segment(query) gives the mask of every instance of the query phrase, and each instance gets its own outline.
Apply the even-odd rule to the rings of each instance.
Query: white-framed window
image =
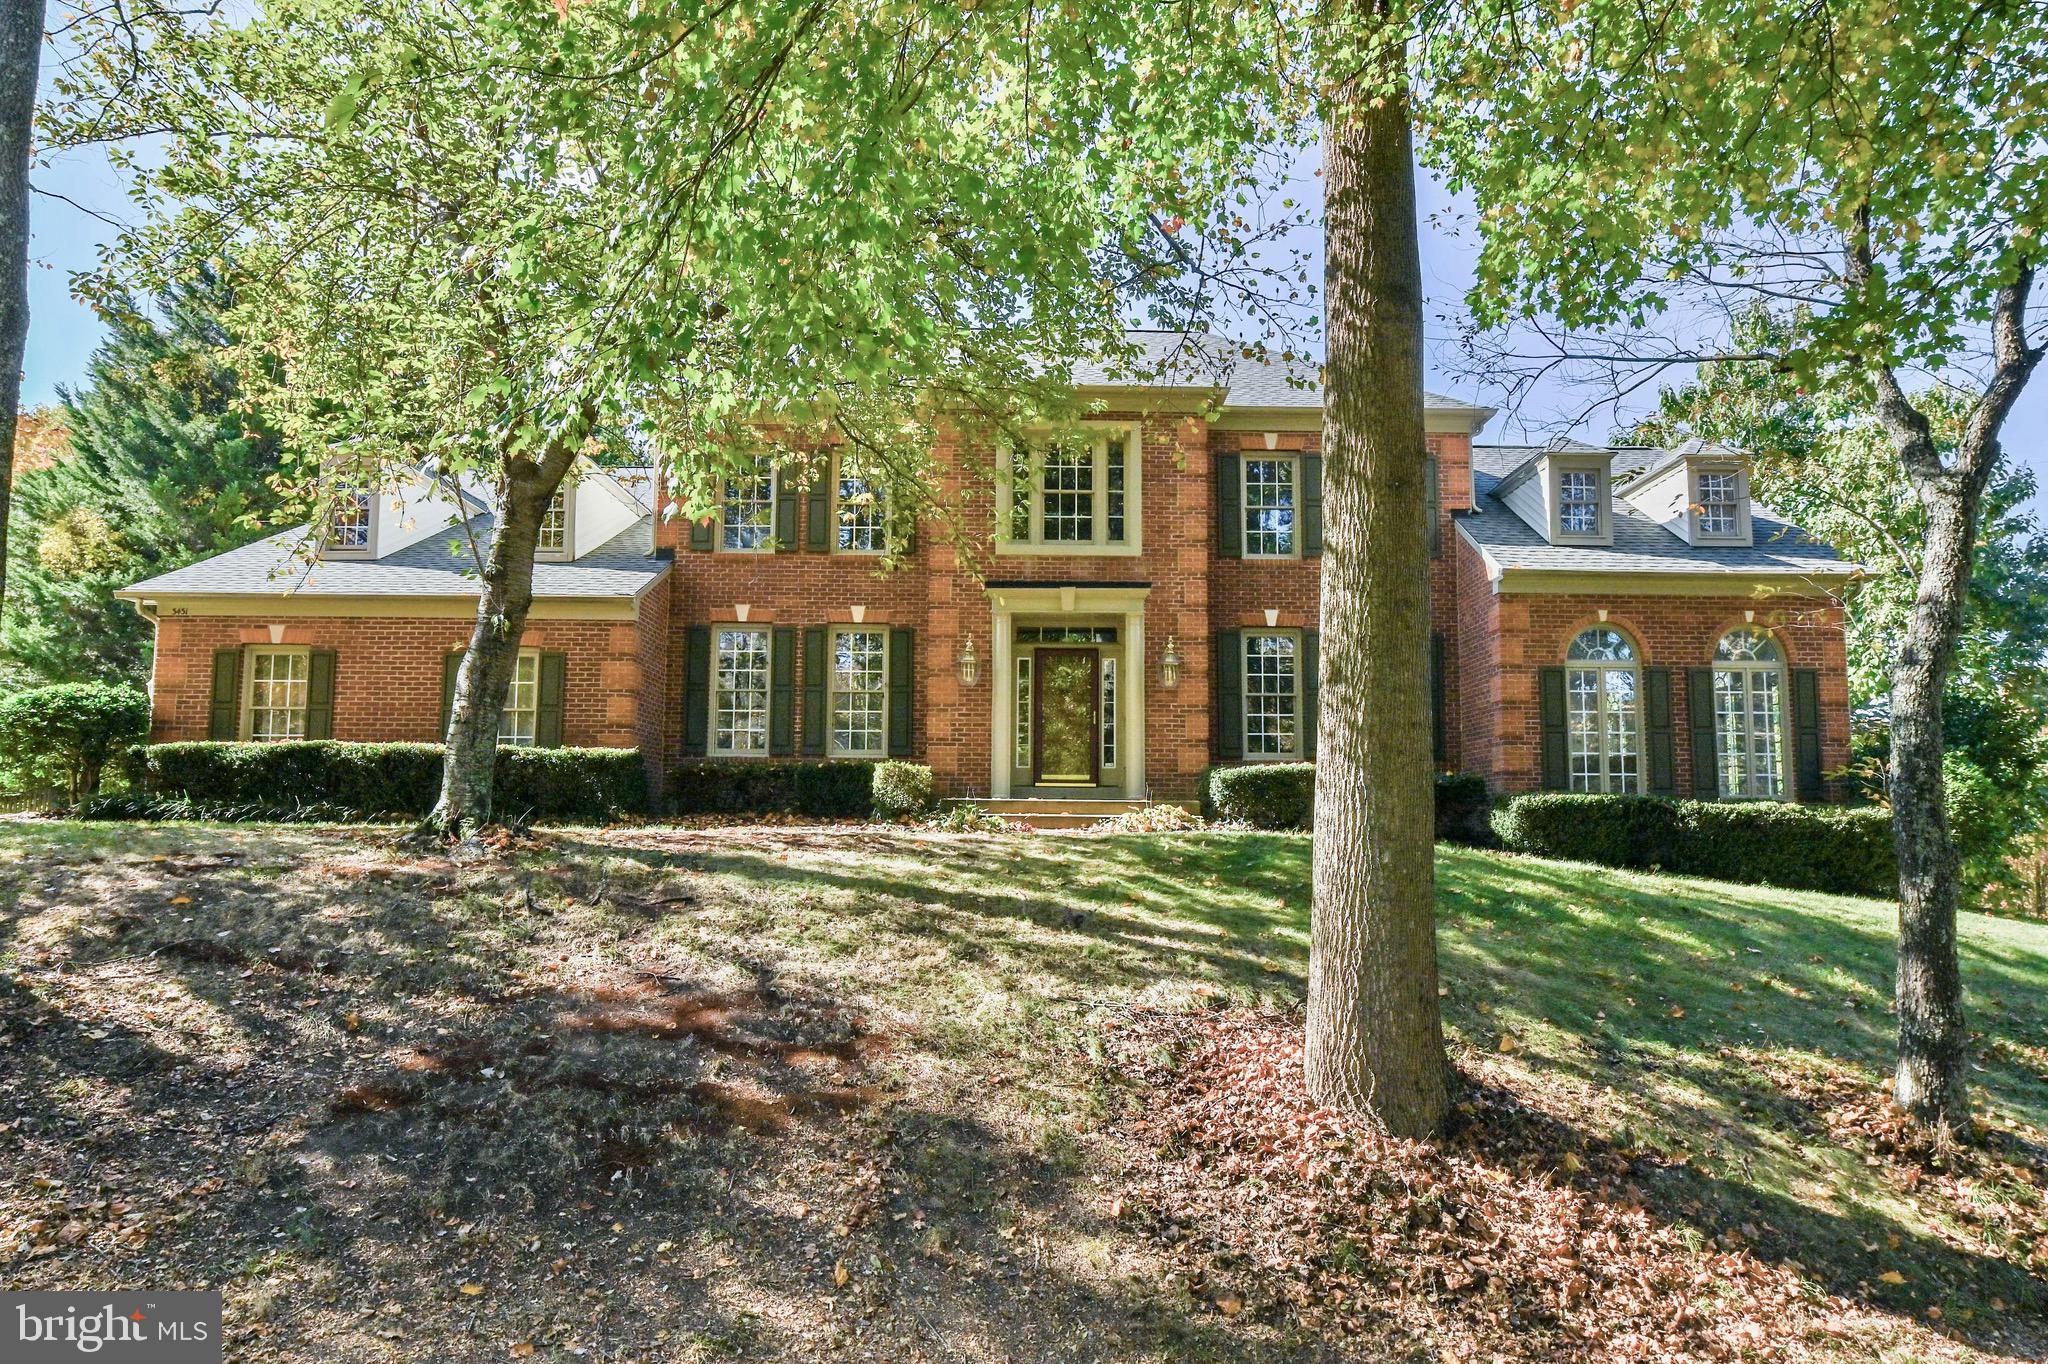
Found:
[[[713,686],[711,690],[710,752],[724,756],[767,755],[769,736],[771,633],[766,629],[721,627],[716,633]]]
[[[1641,730],[1640,675],[1636,650],[1627,637],[1618,630],[1603,626],[1586,629],[1574,638],[1567,651],[1566,690],[1570,788],[1578,792],[1639,793],[1641,781]]]
[[[1297,553],[1297,513],[1298,459],[1291,455],[1247,455],[1242,458],[1243,552],[1247,558],[1292,557]]]
[[[1594,469],[1567,469],[1560,470],[1558,486],[1560,531],[1572,535],[1597,535],[1601,533],[1602,500],[1598,474]]]
[[[1690,514],[1693,541],[1746,544],[1752,539],[1747,474],[1742,468],[1734,466],[1717,468],[1696,466],[1689,469]]]
[[[561,488],[556,491],[544,511],[541,519],[536,551],[541,557],[568,558],[570,548],[569,527],[569,489]]]
[[[539,654],[537,650],[522,649],[517,657],[502,713],[499,741],[503,746],[530,747],[536,742],[539,695]]]
[[[833,491],[833,504],[835,523],[833,549],[845,553],[880,553],[886,550],[886,507],[883,489],[863,476],[856,462],[842,457],[836,464]]]
[[[1034,655],[1026,650],[1016,658],[1015,697],[1015,716],[1013,758],[1014,766],[1028,770],[1032,765],[1032,697]]]
[[[1748,626],[1729,631],[1717,645],[1713,667],[1714,711],[1720,794],[1723,799],[1783,799],[1785,794],[1785,676],[1782,650],[1767,632]]]
[[[774,511],[777,471],[772,459],[764,454],[757,457],[750,466],[728,473],[723,480],[718,548],[732,552],[765,552],[773,549]]]
[[[1034,447],[1014,447],[1002,463],[998,505],[998,548],[1013,553],[1137,553],[1140,488],[1137,438],[1132,428],[1088,428],[1051,438]]]
[[[1300,753],[1301,703],[1298,635],[1292,632],[1246,633],[1243,637],[1243,752],[1248,759],[1292,760]]]
[[[1116,719],[1118,701],[1117,688],[1117,660],[1114,654],[1105,652],[1100,655],[1099,719],[1100,723],[1100,766],[1105,769],[1116,767],[1117,762]]]
[[[245,719],[243,730],[251,742],[277,742],[306,738],[310,672],[310,650],[303,648],[258,648],[249,651],[244,699]]]
[[[327,550],[340,553],[368,553],[373,547],[374,506],[371,493],[365,491],[345,489],[335,492],[326,541]]]
[[[832,665],[829,677],[830,753],[832,757],[872,757],[886,752],[886,712],[887,708],[886,633],[878,630],[844,629],[830,633]]]

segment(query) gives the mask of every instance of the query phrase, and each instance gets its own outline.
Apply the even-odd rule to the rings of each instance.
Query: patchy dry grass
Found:
[[[1215,1176],[1187,1131],[1167,1154],[1132,1115],[1180,1102],[1201,1076],[1198,1048],[1133,1059],[1119,1048],[1159,1018],[1287,1018],[1304,989],[1306,842],[1286,836],[1024,837],[795,829],[552,831],[500,861],[468,866],[399,854],[388,830],[25,824],[0,832],[0,1263],[16,1286],[217,1284],[227,1292],[234,1359],[492,1359],[1281,1360],[1577,1353],[1567,1331],[1466,1312],[1451,1281],[1338,1267],[1356,1300],[1342,1330],[1238,1253],[1249,1213],[1199,1229],[1135,1213]],[[1887,1048],[1888,908],[1870,903],[1658,878],[1446,849],[1440,857],[1448,1019],[1461,1068],[1547,1133],[1539,1147],[1417,1158],[1470,1161],[1643,1218],[1670,1255],[1728,1256],[1795,1285],[1822,1328],[1797,1346],[1847,1358],[2030,1357],[2048,1314],[2040,1161],[2048,1096],[2048,932],[1973,918],[1964,931],[1993,1143],[1970,1155],[1905,1150],[1873,1100]],[[1239,1178],[1214,1186],[1212,1206],[1267,1207]],[[1790,1353],[1792,1338],[1765,1334],[1754,1357]]]

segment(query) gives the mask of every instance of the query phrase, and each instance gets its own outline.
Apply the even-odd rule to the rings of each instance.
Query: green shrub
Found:
[[[1314,763],[1264,763],[1211,768],[1202,782],[1203,810],[1209,818],[1259,829],[1309,829],[1313,818]],[[1435,787],[1435,827],[1438,840],[1482,844],[1493,841],[1489,824],[1490,796],[1484,778],[1473,774],[1438,775]]]
[[[156,798],[187,801],[196,807],[261,811],[264,818],[298,818],[308,808],[324,812],[315,817],[412,818],[428,814],[439,795],[443,750],[439,744],[316,741],[260,744],[204,741],[159,744],[136,750],[131,770],[137,785]],[[499,817],[518,820],[602,822],[647,809],[645,769],[637,749],[500,748],[492,797]]]
[[[933,806],[934,776],[929,766],[901,761],[884,761],[875,765],[872,775],[872,802],[875,815],[884,820],[921,816]]]
[[[72,801],[98,792],[104,766],[113,756],[147,736],[150,724],[150,700],[142,690],[128,684],[70,683],[26,690],[0,700],[0,768],[14,787],[63,786]]]
[[[843,760],[772,762],[720,760],[689,762],[670,770],[669,787],[671,807],[676,814],[753,814],[790,813],[826,819],[866,819],[874,808],[874,762]]]
[[[1640,796],[1548,793],[1514,797],[1495,812],[1494,828],[1504,846],[1516,851],[1615,866],[1835,893],[1889,897],[1895,892],[1896,876],[1888,812],[1878,809],[1796,805],[1771,802],[1699,802]]]

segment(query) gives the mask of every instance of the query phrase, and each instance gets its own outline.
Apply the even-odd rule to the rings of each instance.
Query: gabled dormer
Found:
[[[1501,479],[1494,494],[1552,545],[1612,546],[1613,542],[1612,467],[1613,451],[1566,440],[1543,449]]]
[[[647,513],[647,508],[611,474],[587,460],[580,460],[565,479],[543,515],[537,547],[537,558],[542,561],[569,561],[583,557],[620,534]]]
[[[328,501],[328,520],[323,532],[320,556],[332,560],[381,560],[445,528],[458,514],[457,503],[443,485],[418,471],[407,471],[392,487],[375,492],[349,482],[345,471],[335,474],[335,485]]]
[[[1635,510],[1666,528],[1688,544],[1698,547],[1749,547],[1754,544],[1748,461],[1739,451],[1695,439],[1664,453],[1619,491]]]

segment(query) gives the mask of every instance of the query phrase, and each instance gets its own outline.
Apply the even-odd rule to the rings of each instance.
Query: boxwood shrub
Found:
[[[669,789],[671,807],[676,814],[749,814],[790,813],[816,818],[867,818],[873,810],[873,762],[847,760],[776,761],[689,761],[670,770]]]
[[[1849,808],[1757,802],[1695,802],[1643,796],[1546,793],[1513,797],[1494,813],[1494,828],[1504,846],[1516,851],[1634,869],[1653,869],[1745,883],[1888,898],[1895,894],[1896,872],[1888,812],[1876,807]]]
[[[893,760],[876,763],[872,775],[872,807],[875,815],[883,819],[896,819],[924,814],[932,808],[934,801],[934,773],[928,765]]]
[[[131,751],[128,764],[132,784],[148,795],[204,808],[242,810],[254,817],[291,816],[312,808],[374,819],[420,817],[430,811],[439,793],[443,752],[441,744],[316,741],[275,743],[191,742],[160,743]],[[645,769],[637,749],[561,748],[499,749],[493,801],[500,816],[528,820],[601,822],[648,809]]]
[[[1212,819],[1244,824],[1256,829],[1307,830],[1312,823],[1314,763],[1258,763],[1209,769],[1202,783],[1204,813]],[[1493,841],[1489,824],[1490,796],[1484,778],[1473,774],[1439,775],[1435,790],[1436,836],[1445,841],[1484,844]]]

